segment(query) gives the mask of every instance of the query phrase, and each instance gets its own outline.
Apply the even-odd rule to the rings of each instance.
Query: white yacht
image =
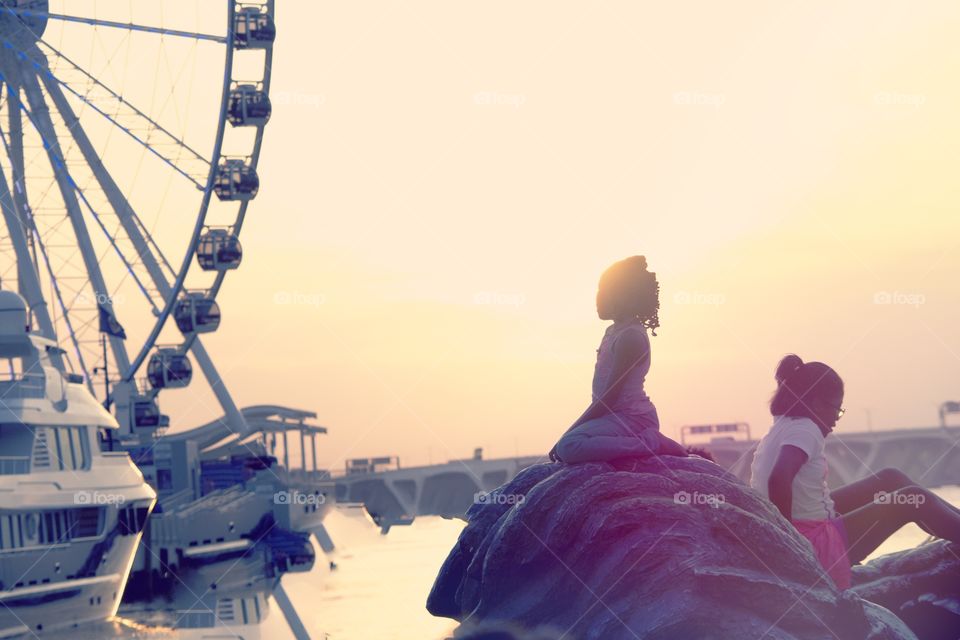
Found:
[[[143,529],[157,497],[126,452],[101,451],[99,432],[118,428],[115,418],[95,400],[80,376],[62,373],[51,358],[63,353],[55,342],[29,332],[26,302],[15,292],[0,290],[0,606],[0,638],[21,634],[35,635],[113,616],[118,608]]]
[[[162,600],[166,613],[172,613],[178,633],[190,631],[189,637],[215,638],[251,637],[252,629],[267,617],[269,600],[275,600],[292,630],[303,626],[283,590],[281,579],[286,573],[311,571],[317,556],[309,537],[316,536],[320,548],[329,552],[333,544],[322,523],[333,504],[334,484],[328,471],[317,468],[315,439],[327,429],[307,422],[317,417],[313,412],[272,405],[258,405],[240,410],[245,431],[236,433],[224,417],[191,429],[126,446],[148,480],[158,489],[158,505],[149,518],[125,595],[121,616],[144,621],[144,608],[134,603],[147,603],[154,611]],[[292,468],[288,445],[291,438],[299,441],[299,468]]]

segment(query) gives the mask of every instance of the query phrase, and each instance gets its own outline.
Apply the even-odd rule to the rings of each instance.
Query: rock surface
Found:
[[[766,501],[712,462],[699,458],[662,457],[582,465],[542,464],[528,468],[467,512],[468,523],[439,573],[426,606],[435,615],[476,622],[510,621],[528,628],[553,627],[570,640],[633,640],[767,638],[780,640],[819,638],[890,640],[915,637],[895,615],[848,592],[840,593],[822,570],[806,540]]]
[[[862,567],[855,567],[853,590],[859,596],[881,605],[896,614],[923,640],[955,640],[960,637],[960,545],[940,540],[909,550],[881,557]]]

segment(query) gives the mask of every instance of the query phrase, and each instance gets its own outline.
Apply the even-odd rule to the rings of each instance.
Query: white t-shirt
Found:
[[[825,439],[819,428],[811,419],[781,416],[776,416],[774,424],[767,435],[762,438],[756,449],[751,469],[751,486],[769,500],[768,487],[769,477],[783,446],[792,445],[805,452],[808,459],[800,468],[793,482],[792,519],[797,520],[823,520],[837,517],[827,484],[828,463],[824,454]]]

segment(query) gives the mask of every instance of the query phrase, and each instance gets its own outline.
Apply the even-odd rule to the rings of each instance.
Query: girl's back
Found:
[[[614,323],[607,328],[599,347],[592,388],[592,400],[597,401],[608,387],[615,381],[610,379],[613,369],[614,358],[618,338],[628,331],[636,332],[643,344],[643,358],[627,373],[623,386],[609,407],[611,413],[636,416],[649,414],[655,409],[644,389],[645,378],[651,367],[650,344],[646,329],[643,323],[639,321],[622,323]]]

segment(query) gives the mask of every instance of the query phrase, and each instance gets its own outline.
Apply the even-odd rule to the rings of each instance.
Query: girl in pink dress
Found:
[[[931,492],[918,486],[899,470],[889,468],[874,472],[863,479],[830,492],[827,482],[828,466],[824,453],[825,439],[832,432],[843,413],[844,386],[840,377],[831,367],[819,362],[804,363],[797,355],[788,355],[780,362],[775,375],[778,387],[771,403],[774,425],[758,445],[752,465],[751,486],[770,500],[811,544],[818,559],[840,589],[850,587],[851,565],[863,560],[906,523],[914,522],[929,534],[960,543],[960,511]]]

